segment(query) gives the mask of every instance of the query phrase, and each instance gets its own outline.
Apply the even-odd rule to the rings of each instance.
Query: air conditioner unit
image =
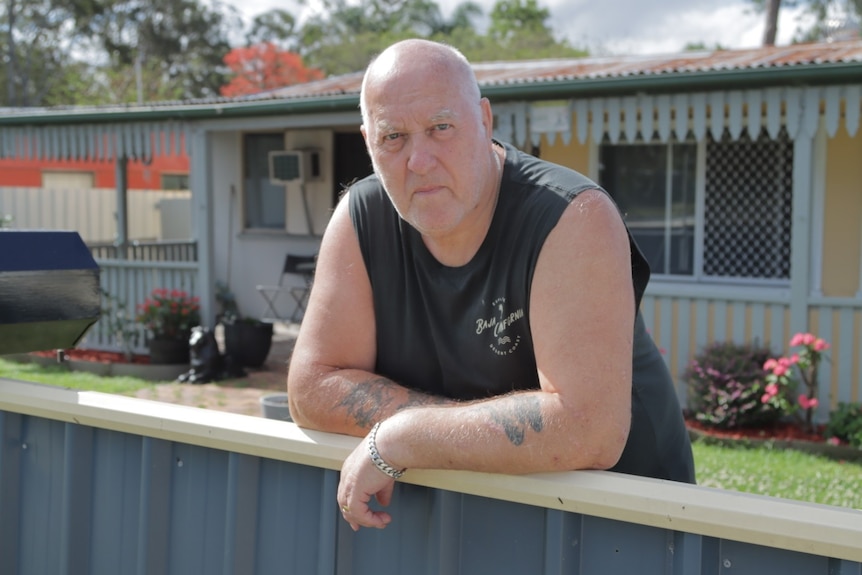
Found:
[[[269,181],[274,184],[286,184],[292,182],[306,182],[322,180],[322,171],[319,149],[298,149],[300,150],[272,151],[268,153],[269,167]]]

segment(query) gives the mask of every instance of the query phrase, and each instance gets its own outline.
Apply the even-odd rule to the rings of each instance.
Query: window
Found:
[[[286,193],[285,186],[270,183],[268,157],[270,151],[285,150],[284,135],[280,133],[269,133],[265,134],[245,134],[243,150],[244,158],[244,191],[243,200],[245,228],[257,228],[286,230]]]
[[[783,129],[776,140],[770,139],[764,130],[755,141],[746,134],[733,141],[726,132],[718,142],[708,135],[705,145],[699,146],[695,143],[605,144],[601,146],[599,181],[617,202],[635,239],[649,262],[653,273],[658,275],[692,277],[698,279],[789,280],[792,203],[792,143]],[[698,187],[698,156],[705,153],[703,187]]]
[[[656,144],[608,145],[601,147],[600,182],[613,196],[624,216],[633,236],[649,262],[654,274],[693,275],[697,145],[692,143],[662,145]]]
[[[163,173],[161,176],[161,190],[189,190],[189,178],[188,174],[167,174]]]

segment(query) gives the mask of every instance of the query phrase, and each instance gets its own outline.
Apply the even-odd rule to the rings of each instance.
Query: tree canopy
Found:
[[[234,75],[229,83],[221,87],[221,95],[228,97],[257,93],[262,91],[323,78],[323,74],[320,70],[303,67],[301,56],[291,52],[281,50],[273,43],[262,43],[246,47],[234,48],[225,56],[224,61]]]
[[[0,77],[6,89],[0,91],[0,106],[39,106],[126,103],[208,97],[225,93],[274,87],[273,83],[309,81],[319,74],[331,75],[363,70],[371,58],[392,42],[409,37],[422,37],[447,42],[458,47],[473,61],[575,56],[587,54],[556,37],[551,27],[551,12],[533,0],[499,0],[486,19],[481,7],[471,0],[460,3],[447,18],[433,0],[362,0],[360,4],[346,0],[321,0],[313,14],[300,24],[297,16],[283,9],[269,10],[245,25],[236,10],[220,0],[3,0],[0,8]],[[248,70],[253,61],[263,75],[253,79]]]

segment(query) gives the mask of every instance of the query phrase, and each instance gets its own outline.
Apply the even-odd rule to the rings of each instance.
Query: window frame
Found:
[[[686,284],[766,287],[783,289],[790,287],[790,278],[729,277],[706,275],[704,271],[705,247],[706,199],[707,137],[695,141],[690,135],[685,141],[696,144],[695,171],[694,224],[692,274],[688,275],[667,273],[651,270],[651,280],[672,284]],[[628,142],[623,139],[611,143],[606,137],[601,143],[591,143],[590,148],[590,170],[596,182],[602,185],[599,179],[602,146],[608,145],[613,146],[644,145],[645,143],[639,134],[637,141]],[[662,142],[656,135],[647,145],[659,145],[667,147],[680,143],[675,137]],[[665,164],[663,171],[666,183],[668,179],[668,168]],[[614,199],[613,190],[607,189],[608,194]],[[666,154],[669,163],[671,160],[671,154]],[[665,213],[671,208],[666,204]],[[794,156],[793,163],[798,160]],[[794,145],[791,139],[790,145]]]

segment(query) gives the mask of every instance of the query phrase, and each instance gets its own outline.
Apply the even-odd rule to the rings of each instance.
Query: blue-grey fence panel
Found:
[[[58,573],[186,575],[192,573],[235,575],[293,574],[346,575],[424,574],[467,575],[499,574],[584,575],[622,573],[687,575],[860,574],[860,563],[745,543],[398,482],[390,509],[395,520],[387,529],[352,531],[340,517],[336,503],[337,471],[15,413],[0,410],[0,574]]]

